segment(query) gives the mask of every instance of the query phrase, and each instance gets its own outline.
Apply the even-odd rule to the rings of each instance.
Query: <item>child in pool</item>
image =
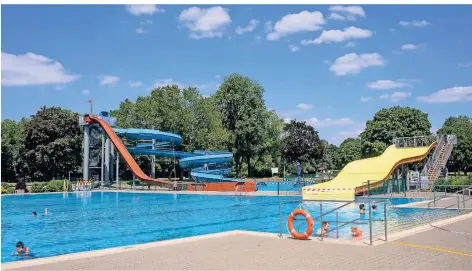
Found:
[[[13,255],[18,256],[31,256],[29,248],[25,246],[23,242],[20,241],[16,243],[16,250]]]
[[[361,238],[363,233],[362,229],[357,228],[357,226],[352,226],[351,229],[352,236],[357,239],[360,239]]]
[[[364,204],[360,204],[359,207],[359,214],[365,214],[365,205]]]

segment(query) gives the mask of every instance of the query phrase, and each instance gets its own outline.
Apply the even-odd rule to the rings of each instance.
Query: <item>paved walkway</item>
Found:
[[[103,255],[59,261],[55,260],[51,263],[27,267],[13,270],[161,270],[165,269],[192,270],[198,269],[211,270],[265,270],[314,270],[318,269],[345,270],[363,269],[374,270],[398,269],[405,270],[472,270],[472,219],[469,215],[469,218],[437,229],[433,228],[429,230],[384,244],[373,246],[367,246],[360,243],[356,245],[348,245],[316,240],[302,241],[285,238],[280,238],[273,234],[265,234],[242,232],[233,232],[205,237],[195,237],[190,241],[172,241],[165,245],[155,245],[161,242],[134,247],[119,253],[109,254],[112,250],[97,252]],[[1,269],[11,269],[5,263]]]

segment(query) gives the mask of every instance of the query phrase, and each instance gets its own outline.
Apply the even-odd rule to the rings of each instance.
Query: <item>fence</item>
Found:
[[[346,202],[347,201],[325,200],[314,200],[307,203],[302,200],[279,200],[279,237],[283,238],[283,224],[284,218],[288,218],[289,214],[294,210],[284,213],[283,205],[290,203],[300,203],[300,209],[304,209],[308,204],[313,211],[311,215],[315,223],[314,229],[318,223],[321,226],[323,222],[327,222],[330,224],[334,223],[336,228],[328,230],[325,234],[322,233],[319,237],[322,242],[324,238],[329,238],[329,233],[335,232],[336,239],[340,239],[340,228],[353,224],[358,225],[368,225],[368,244],[372,246],[375,237],[379,235],[373,232],[373,222],[383,222],[383,239],[379,239],[387,242],[387,204],[389,204],[388,200],[380,199],[373,200],[367,199],[362,201],[362,203],[366,203],[368,211],[366,210],[367,217],[363,217],[360,214],[358,218],[350,220],[345,220],[339,217],[339,211],[344,208],[352,208],[352,204],[358,204],[359,202],[352,201]],[[383,205],[383,219],[374,219],[372,214],[373,212],[371,206],[374,205]],[[332,209],[326,209],[328,204],[340,204]],[[335,214],[335,219],[331,219],[333,213]],[[316,216],[313,214],[316,208]]]
[[[385,181],[380,185],[380,186],[372,188],[375,184],[371,184],[370,181],[363,183],[363,195],[366,196],[380,195],[399,194],[403,194],[406,198],[406,193],[408,189],[407,187],[407,183],[406,179],[390,179]]]

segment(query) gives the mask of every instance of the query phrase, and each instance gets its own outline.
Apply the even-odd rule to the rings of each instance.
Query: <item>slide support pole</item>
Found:
[[[152,157],[151,155],[151,175],[154,180],[155,178],[155,172],[156,162],[156,158],[154,154]],[[154,139],[152,139],[152,150],[155,150],[155,146],[156,140]]]
[[[83,145],[84,150],[83,155],[83,178],[84,180],[88,180],[89,178],[89,149],[90,145],[89,141],[90,129],[89,125],[84,125],[84,138]]]
[[[104,173],[105,179],[105,183],[108,185],[110,182],[110,140],[107,136],[105,143],[105,175]]]

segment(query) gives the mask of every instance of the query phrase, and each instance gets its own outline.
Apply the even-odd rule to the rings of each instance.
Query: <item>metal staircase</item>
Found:
[[[442,135],[438,137],[437,145],[432,156],[430,156],[423,169],[420,175],[422,178],[426,177],[428,186],[431,192],[434,188],[434,184],[446,166],[448,160],[452,152],[453,148],[457,143],[457,139],[456,135]]]

